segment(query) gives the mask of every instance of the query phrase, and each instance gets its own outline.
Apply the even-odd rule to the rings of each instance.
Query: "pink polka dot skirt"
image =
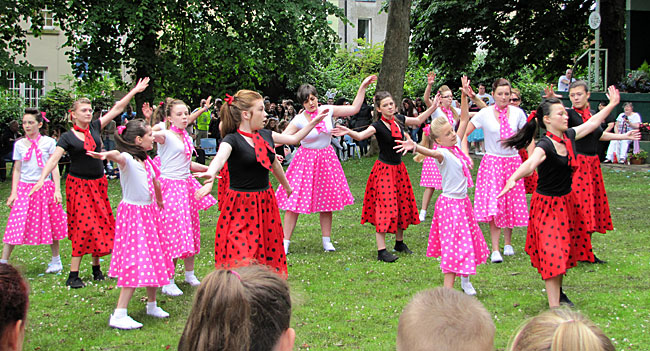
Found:
[[[437,190],[442,190],[442,178],[434,159],[430,157],[426,157],[423,161],[422,168],[420,183],[420,187],[433,188]]]

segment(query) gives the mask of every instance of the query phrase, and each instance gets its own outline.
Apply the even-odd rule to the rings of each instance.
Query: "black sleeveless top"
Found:
[[[540,147],[545,151],[546,157],[544,161],[537,167],[538,179],[536,192],[542,195],[551,196],[562,196],[570,193],[572,188],[572,169],[568,164],[568,156],[559,156],[552,141],[549,137],[543,136],[536,143],[536,147]],[[569,128],[565,133],[570,140],[575,151],[575,129]]]
[[[247,142],[241,134],[235,132],[225,136],[221,143],[227,143],[232,147],[232,151],[228,161],[228,168],[230,175],[230,189],[238,191],[257,191],[266,190],[269,185],[269,171],[257,161],[254,148]],[[264,140],[273,148],[272,130],[262,129],[258,131]],[[267,155],[272,164],[274,162],[275,154],[267,149]]]
[[[580,154],[589,156],[593,156],[597,154],[598,150],[598,146],[599,140],[602,135],[604,130],[602,126],[599,126],[592,132],[590,134],[575,142],[576,146],[575,151]],[[584,123],[581,115],[572,108],[567,109],[569,117],[568,124],[569,128],[575,127],[580,125]]]
[[[385,125],[381,118],[370,125],[376,129],[375,135],[377,139],[380,150],[378,159],[383,162],[392,165],[397,165],[401,163],[402,154],[397,152],[393,147],[398,145],[391,135],[390,128]],[[405,116],[396,113],[394,117],[400,129],[403,141],[404,137]]]

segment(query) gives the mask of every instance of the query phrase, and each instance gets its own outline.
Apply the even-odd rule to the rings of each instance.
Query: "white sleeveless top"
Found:
[[[122,189],[122,201],[126,203],[137,205],[148,205],[152,203],[151,192],[150,194],[147,172],[145,166],[134,158],[131,154],[122,151],[121,155],[125,158],[126,162],[124,167],[119,166],[120,174],[120,181]]]
[[[165,134],[165,144],[158,144],[158,155],[160,156],[161,166],[160,168],[161,176],[170,179],[186,179],[190,174],[191,157],[188,159],[184,150],[184,145],[180,137],[175,133],[169,130],[160,131]]]
[[[488,154],[505,157],[518,155],[518,150],[510,147],[504,147],[500,140],[500,126],[497,115],[495,117],[495,107],[493,105],[479,111],[470,121],[476,128],[482,128],[484,133],[485,147]],[[527,117],[523,110],[517,107],[508,106],[508,122],[515,135],[518,130],[524,127],[527,121]]]
[[[333,128],[333,122],[332,118],[333,114],[333,106],[328,105],[318,106],[318,111],[322,111],[325,109],[329,109],[328,116],[323,119],[327,129],[326,133],[319,133],[316,128],[312,129],[308,135],[301,141],[301,146],[312,149],[323,149],[330,145],[331,139],[331,132]],[[306,127],[309,123],[309,121],[304,113],[295,116],[291,123],[295,125],[299,130]]]

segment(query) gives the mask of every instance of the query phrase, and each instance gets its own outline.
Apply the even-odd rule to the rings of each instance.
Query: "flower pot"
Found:
[[[630,164],[641,165],[641,164],[645,164],[646,160],[646,158],[632,158],[629,160]]]

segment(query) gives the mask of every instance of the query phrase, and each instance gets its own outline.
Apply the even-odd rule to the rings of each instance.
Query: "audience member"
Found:
[[[13,162],[13,156],[14,142],[20,137],[19,128],[19,124],[17,120],[13,120],[8,123],[7,128],[3,132],[0,141],[0,181],[6,181],[6,167],[7,162]]]
[[[557,91],[567,92],[569,91],[569,87],[572,82],[576,81],[576,79],[572,77],[572,69],[567,69],[565,75],[561,76],[558,80],[557,89]]]
[[[25,326],[29,301],[28,297],[29,293],[28,285],[16,268],[8,264],[0,264],[0,350],[5,351],[13,351],[22,350],[22,346],[25,333]]]

